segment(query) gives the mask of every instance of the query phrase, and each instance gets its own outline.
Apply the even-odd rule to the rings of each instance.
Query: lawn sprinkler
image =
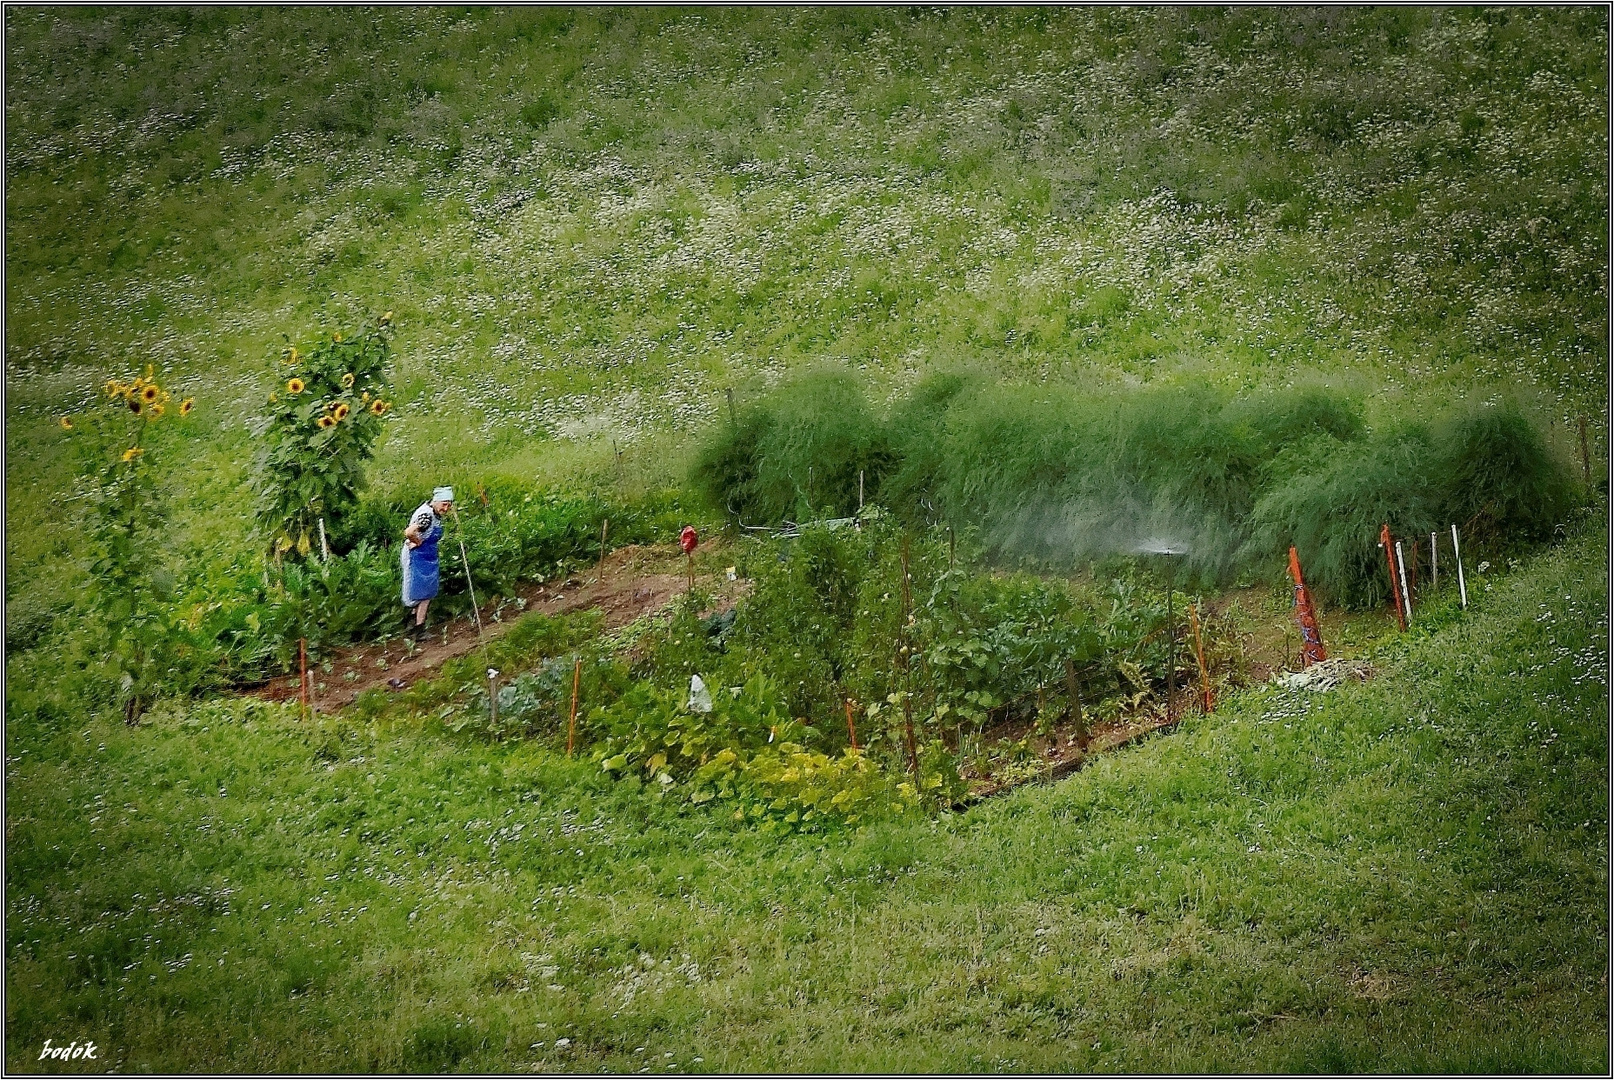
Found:
[[[1158,538],[1148,538],[1135,549],[1137,553],[1163,556],[1167,558],[1167,579],[1168,609],[1167,614],[1168,658],[1166,711],[1168,725],[1175,720],[1174,698],[1175,688],[1175,640],[1173,606],[1175,563],[1169,560],[1184,556],[1189,552],[1186,545],[1176,541]]]

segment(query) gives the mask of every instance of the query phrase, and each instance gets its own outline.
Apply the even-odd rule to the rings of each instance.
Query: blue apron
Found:
[[[402,580],[402,602],[411,608],[422,601],[434,598],[438,595],[440,573],[438,551],[438,542],[444,531],[442,521],[434,512],[432,527],[423,535],[421,545],[411,548],[405,540],[401,552]]]

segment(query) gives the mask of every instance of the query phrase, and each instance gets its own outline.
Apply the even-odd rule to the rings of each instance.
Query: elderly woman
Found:
[[[404,533],[404,543],[401,550],[403,605],[413,610],[414,620],[408,633],[417,640],[427,634],[425,626],[429,602],[439,592],[439,570],[438,543],[444,531],[442,518],[452,509],[454,495],[451,487],[437,487],[430,498],[412,514]]]

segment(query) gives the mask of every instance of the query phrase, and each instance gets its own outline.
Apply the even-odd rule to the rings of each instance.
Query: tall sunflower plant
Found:
[[[90,601],[103,626],[105,642],[118,679],[117,696],[129,722],[135,723],[154,695],[167,665],[167,647],[173,639],[169,608],[175,580],[165,561],[162,525],[165,517],[162,487],[152,459],[160,426],[167,418],[188,416],[196,405],[193,397],[176,402],[152,365],[142,374],[129,379],[111,378],[104,385],[97,404],[76,415],[62,415],[58,423],[78,444],[82,459],[76,492],[84,508],[92,552]]]
[[[288,343],[275,365],[274,381],[253,431],[258,447],[252,476],[259,530],[273,561],[306,559],[321,548],[321,523],[329,537],[357,503],[365,484],[365,469],[393,403],[388,399],[390,312],[356,334],[329,333],[303,348]]]

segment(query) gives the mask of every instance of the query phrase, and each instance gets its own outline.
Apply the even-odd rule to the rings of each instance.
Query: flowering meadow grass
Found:
[[[1607,530],[1582,528],[1470,582],[1471,608],[1435,601],[1408,635],[1370,647],[1379,676],[1316,698],[1253,690],[1163,736],[961,814],[910,815],[778,836],[639,786],[535,741],[495,742],[384,708],[299,724],[290,710],[229,697],[159,701],[135,729],[84,691],[91,577],[66,415],[151,363],[195,410],[163,446],[170,550],[219,579],[257,575],[248,424],[274,379],[281,346],[394,313],[392,410],[372,470],[375,505],[412,505],[443,478],[500,478],[628,500],[678,484],[710,426],[806,367],[852,372],[881,416],[926,374],[968,368],[1021,395],[1214,386],[1218,395],[1320,385],[1351,396],[1374,422],[1428,416],[1458,398],[1527,407],[1558,457],[1576,461],[1585,416],[1592,488],[1607,484],[1608,28],[1604,9],[848,9],[38,8],[6,9],[6,1063],[9,1070],[80,1071],[87,1061],[36,1060],[44,1042],[96,1041],[99,1067],[136,1071],[1607,1071]]]

